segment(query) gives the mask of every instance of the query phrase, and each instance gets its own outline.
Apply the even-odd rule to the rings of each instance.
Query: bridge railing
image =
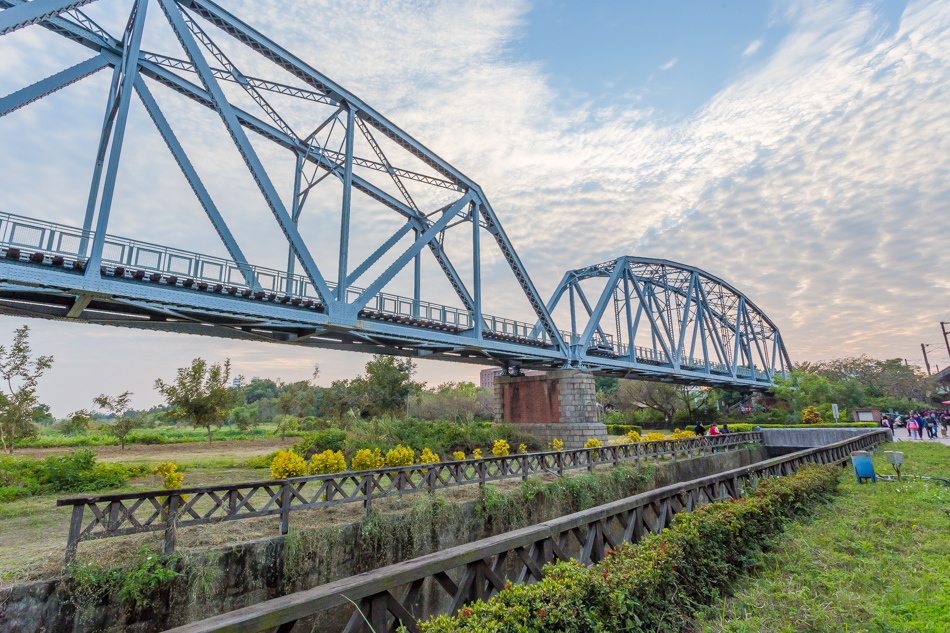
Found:
[[[360,502],[369,514],[374,501],[384,498],[512,479],[547,474],[563,475],[565,471],[580,469],[592,470],[596,465],[635,462],[638,466],[642,459],[683,456],[733,449],[762,440],[761,433],[738,433],[725,435],[613,445],[609,446],[444,462],[265,481],[67,498],[58,500],[56,506],[73,506],[66,550],[66,564],[72,560],[81,541],[160,531],[164,531],[164,552],[171,553],[176,548],[177,528],[278,515],[280,533],[287,534],[291,512]]]
[[[432,613],[423,613],[423,606],[442,603],[446,614],[456,615],[466,604],[476,600],[486,600],[504,589],[506,584],[536,582],[544,577],[543,568],[548,563],[573,559],[589,567],[605,559],[607,550],[668,528],[677,513],[690,512],[708,503],[742,497],[744,488],[763,479],[792,474],[806,464],[846,464],[851,451],[866,450],[886,440],[886,431],[876,430],[858,437],[826,446],[809,449],[699,479],[669,486],[531,526],[340,580],[172,629],[166,633],[201,633],[291,631],[295,622],[347,605],[356,606],[343,632],[392,631],[403,625],[409,632],[418,631],[417,622]]]
[[[103,246],[103,262],[114,274],[117,266],[122,272],[120,276],[131,278],[135,270],[162,275],[180,285],[187,279],[207,284],[211,287],[220,286],[219,291],[233,290],[229,294],[257,292],[278,296],[311,301],[315,307],[322,303],[318,293],[307,276],[251,264],[243,266],[229,259],[116,236],[108,235]],[[0,246],[66,258],[69,266],[84,263],[95,232],[7,213],[0,213]],[[366,313],[432,323],[462,330],[473,328],[473,314],[466,309],[380,292],[369,300],[364,309]],[[527,323],[484,314],[486,332],[502,337],[548,345],[553,343],[547,333]],[[353,301],[364,291],[358,287],[348,287],[346,300]],[[336,291],[336,284],[328,281],[329,290]]]

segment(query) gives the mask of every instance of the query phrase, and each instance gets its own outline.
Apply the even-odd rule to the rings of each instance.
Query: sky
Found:
[[[625,255],[660,257],[697,266],[734,284],[779,326],[794,362],[867,354],[922,364],[921,342],[937,367],[950,363],[939,323],[950,320],[947,286],[950,183],[950,1],[860,2],[845,0],[594,2],[483,0],[371,0],[359,3],[223,0],[222,5],[352,91],[474,180],[488,197],[542,296],[550,296],[564,271]],[[237,374],[292,380],[308,378],[319,363],[321,384],[358,374],[368,357],[357,354],[31,320],[35,351],[55,356],[55,364],[40,384],[40,397],[60,416],[87,406],[99,392],[133,391],[136,408],[161,403],[152,383],[198,356],[212,360],[231,359]],[[0,120],[0,211],[80,224],[109,78],[103,72]],[[218,241],[141,107],[133,105],[110,232],[220,256]],[[238,237],[259,249],[250,261],[278,266],[281,255],[271,217],[214,114],[170,99],[152,89],[189,148],[218,204],[236,216]],[[89,56],[85,50],[34,26],[0,38],[0,94],[7,94]],[[485,253],[484,281],[494,313],[530,321],[531,317],[498,253]],[[329,190],[314,197],[312,222],[301,229],[315,245],[336,238],[326,229],[337,200]],[[478,366],[420,360],[419,379],[431,383],[477,379]],[[115,34],[129,13],[128,1],[100,0],[87,11]],[[153,3],[147,45],[175,45]],[[369,249],[386,223],[367,222],[356,247]],[[293,163],[262,146],[261,153],[290,181]],[[0,344],[24,320],[1,317]]]

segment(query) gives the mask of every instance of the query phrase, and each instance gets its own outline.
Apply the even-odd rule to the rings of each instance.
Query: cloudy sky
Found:
[[[930,343],[931,364],[950,364],[939,326],[950,310],[945,272],[950,264],[950,1],[588,2],[485,0],[252,2],[237,0],[221,4],[354,92],[482,186],[543,296],[550,295],[565,270],[629,254],[666,258],[698,266],[735,284],[778,324],[794,361],[865,353],[922,363],[920,343]],[[295,380],[307,377],[319,362],[322,383],[359,372],[366,356],[34,320],[35,348],[55,355],[56,364],[41,384],[41,395],[58,416],[86,406],[98,392],[134,391],[136,407],[159,403],[151,382],[198,356],[216,360],[230,357],[239,374]],[[109,77],[104,72],[0,120],[0,210],[72,224],[81,221]],[[140,106],[133,104],[110,233],[221,255],[217,239]],[[168,98],[153,89],[196,162],[221,208],[234,213],[244,239],[261,247],[251,261],[280,266],[271,218],[214,114]],[[0,38],[0,95],[11,92],[90,55],[36,26]],[[529,320],[500,258],[487,253],[485,279],[494,313]],[[315,194],[309,240],[332,240],[335,192]],[[422,362],[420,378],[432,383],[476,378],[477,366]],[[100,0],[87,11],[116,34],[128,16],[128,1]],[[153,2],[147,45],[181,57]],[[285,186],[292,178],[292,162],[261,146]],[[0,341],[24,321],[0,317]],[[360,231],[386,239],[382,228],[371,222]]]

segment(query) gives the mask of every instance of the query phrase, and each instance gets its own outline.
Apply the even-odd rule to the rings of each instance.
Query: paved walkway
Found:
[[[908,437],[906,429],[897,429],[894,433],[894,441],[901,441],[928,442],[934,442],[949,446],[950,446],[950,438],[946,438],[940,437],[935,440],[926,439],[922,440],[912,439]]]

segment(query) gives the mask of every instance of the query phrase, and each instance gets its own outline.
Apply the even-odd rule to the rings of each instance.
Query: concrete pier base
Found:
[[[596,403],[594,378],[592,374],[576,370],[551,371],[542,376],[499,376],[495,378],[495,391],[494,412],[496,420],[515,425],[520,429],[535,436],[546,444],[556,438],[561,440],[566,448],[578,448],[583,446],[588,439],[595,438],[606,444],[607,438],[607,427],[600,421]]]

